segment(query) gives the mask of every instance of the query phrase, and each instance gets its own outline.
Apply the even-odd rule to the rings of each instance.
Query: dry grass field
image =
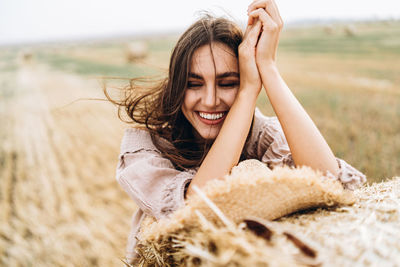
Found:
[[[30,47],[0,47],[0,238],[0,266],[120,266],[130,225],[130,217],[136,207],[115,181],[114,174],[123,129],[129,126],[118,121],[115,107],[105,101],[92,99],[103,98],[101,76],[134,77],[163,74],[168,63],[169,54],[176,37],[146,38],[150,52],[145,59],[135,63],[128,63],[124,54],[125,41],[89,42],[76,44],[38,45]],[[283,32],[279,52],[279,67],[286,81],[324,135],[337,157],[342,158],[366,174],[370,182],[382,181],[400,174],[400,24],[393,22],[357,23],[353,35],[346,34],[345,25],[335,25],[331,28],[315,26],[288,29]],[[274,115],[265,94],[259,97],[258,107],[267,115]],[[110,85],[121,85],[125,80],[109,80]]]

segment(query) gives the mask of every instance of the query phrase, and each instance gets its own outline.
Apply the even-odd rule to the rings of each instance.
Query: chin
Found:
[[[219,133],[219,128],[218,131],[212,130],[211,133],[206,130],[201,133],[200,135],[203,139],[208,140],[215,140],[217,137]]]
[[[203,137],[205,136],[201,137],[205,140],[212,141],[216,139],[216,136],[211,136]]]

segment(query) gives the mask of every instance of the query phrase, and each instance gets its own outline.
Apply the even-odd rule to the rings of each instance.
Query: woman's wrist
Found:
[[[257,61],[257,65],[261,76],[262,77],[273,75],[280,75],[279,72],[278,68],[275,61],[267,60],[263,61]]]
[[[236,99],[241,100],[243,100],[242,99],[247,101],[251,100],[256,101],[261,89],[261,87],[259,88],[255,88],[259,86],[249,85],[244,84],[246,85],[241,85],[237,94]]]
[[[263,66],[260,70],[260,74],[263,86],[267,92],[273,88],[280,88],[277,90],[283,90],[282,87],[285,87],[283,80],[276,65],[275,64],[271,64],[269,65],[263,65]]]

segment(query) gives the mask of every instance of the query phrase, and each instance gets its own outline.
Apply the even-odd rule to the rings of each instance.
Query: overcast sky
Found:
[[[199,10],[208,10],[218,14],[225,13],[232,15],[237,21],[245,21],[247,6],[251,1],[245,0],[155,0],[17,0],[0,0],[0,44],[32,42],[114,36],[139,33],[146,33],[179,30],[186,28],[194,21]],[[352,18],[356,19],[371,18],[400,18],[400,0],[382,0],[378,1],[368,0],[275,0],[286,23],[302,19]]]

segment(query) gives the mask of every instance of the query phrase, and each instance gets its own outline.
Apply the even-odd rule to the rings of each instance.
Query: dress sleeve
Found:
[[[181,171],[176,170],[171,162],[167,159],[161,156],[160,152],[150,147],[139,147],[131,146],[131,149],[123,149],[119,157],[116,175],[116,179],[121,186],[144,213],[158,219],[165,217],[185,204],[185,192],[186,186],[191,180],[195,174],[195,170]]]
[[[260,156],[260,160],[268,165],[268,167],[272,169],[277,166],[288,165],[286,166],[295,167],[295,165],[284,133],[277,117],[265,117],[265,122],[261,128],[258,139],[257,150]],[[356,189],[366,182],[366,176],[346,162],[342,159],[336,158],[339,169],[339,175],[336,177],[328,171],[325,176],[334,179],[338,179],[346,189],[354,190]]]
[[[264,117],[264,122],[260,128],[257,139],[257,154],[260,160],[261,161],[267,164],[267,165],[271,170],[277,166],[281,166],[286,165],[291,167],[295,167],[289,147],[282,129],[280,123],[276,117]]]

